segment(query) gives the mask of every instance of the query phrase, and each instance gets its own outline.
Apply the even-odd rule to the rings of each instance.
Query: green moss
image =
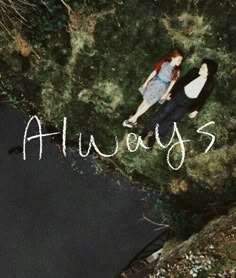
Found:
[[[235,175],[235,170],[232,166],[235,161],[235,110],[234,105],[236,98],[234,79],[235,79],[234,24],[231,1],[208,1],[204,5],[202,1],[134,1],[67,1],[75,13],[69,18],[66,7],[59,1],[47,0],[48,7],[39,4],[37,13],[29,12],[27,16],[31,29],[23,28],[24,36],[43,57],[39,62],[33,55],[28,58],[30,67],[24,69],[22,60],[18,65],[12,59],[14,44],[1,40],[1,52],[3,56],[3,73],[5,88],[1,85],[4,92],[10,95],[12,101],[21,105],[27,103],[27,107],[38,112],[43,121],[60,128],[65,115],[68,119],[68,139],[78,141],[78,133],[82,132],[85,148],[91,133],[93,134],[100,149],[108,153],[114,150],[114,136],[119,137],[120,150],[114,160],[130,179],[171,195],[167,188],[173,182],[184,177],[187,185],[187,192],[178,193],[185,202],[189,197],[195,208],[194,196],[199,196],[199,205],[206,210],[212,201],[211,197],[204,199],[204,194],[212,195],[219,205],[221,196],[228,201]],[[183,64],[181,74],[183,74],[195,65],[199,65],[203,57],[211,57],[219,62],[219,70],[215,92],[198,116],[193,120],[186,117],[177,124],[185,140],[190,138],[191,142],[186,144],[186,159],[180,171],[171,170],[166,161],[166,151],[156,148],[151,152],[140,150],[134,153],[128,152],[124,142],[127,132],[122,126],[122,122],[136,110],[142,99],[138,89],[153,69],[154,63],[174,48],[180,48],[185,54],[185,60]],[[209,142],[209,137],[197,134],[196,130],[212,120],[216,124],[206,129],[216,136],[216,142],[208,154],[203,153]],[[139,132],[143,125],[161,106],[156,105],[140,118],[138,129],[134,132]],[[181,202],[176,202],[176,215],[172,214],[172,220],[176,223],[179,216],[190,217],[192,208],[187,211],[181,211],[178,217],[178,208]],[[176,148],[171,157],[173,163],[179,163],[180,155]],[[200,215],[199,224],[204,216]],[[189,224],[194,225],[192,219]],[[204,188],[210,191],[205,192]]]

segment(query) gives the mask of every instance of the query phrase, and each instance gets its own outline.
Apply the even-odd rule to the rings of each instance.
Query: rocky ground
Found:
[[[230,209],[227,215],[222,216],[213,220],[204,227],[202,231],[192,236],[187,240],[183,242],[171,241],[165,244],[162,254],[156,266],[155,273],[147,277],[152,278],[162,277],[163,278],[181,278],[200,277],[204,278],[223,277],[232,278],[236,276],[236,207]]]

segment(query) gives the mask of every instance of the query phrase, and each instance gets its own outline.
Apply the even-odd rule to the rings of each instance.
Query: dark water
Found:
[[[21,112],[8,107],[0,106],[0,128],[1,132],[0,147],[0,171],[1,175],[0,192],[0,278],[7,278],[14,277],[21,278],[60,278],[81,277],[86,278],[103,277],[112,278],[149,242],[159,235],[155,230],[156,226],[146,221],[139,221],[143,213],[148,213],[145,203],[151,202],[150,194],[139,192],[122,177],[114,175],[109,176],[97,175],[93,156],[85,159],[78,156],[75,150],[69,150],[68,158],[64,158],[57,145],[50,143],[49,139],[44,139],[42,161],[38,160],[39,145],[37,139],[27,144],[27,160],[23,162],[22,149],[23,133],[29,117]],[[32,136],[36,128],[31,128]]]

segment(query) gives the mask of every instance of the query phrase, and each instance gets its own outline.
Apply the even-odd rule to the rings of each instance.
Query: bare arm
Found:
[[[163,100],[168,99],[169,101],[170,97],[170,91],[171,91],[173,87],[176,82],[176,80],[172,80],[165,93],[161,98]]]
[[[151,79],[156,75],[156,70],[152,71],[151,73],[146,80],[143,85],[144,85],[145,89]]]

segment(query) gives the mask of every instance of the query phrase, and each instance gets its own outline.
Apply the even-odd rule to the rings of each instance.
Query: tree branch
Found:
[[[60,0],[65,7],[66,7],[68,11],[68,13],[69,17],[72,12],[73,14],[73,11],[71,7],[70,8],[69,4],[65,3],[64,0]]]

